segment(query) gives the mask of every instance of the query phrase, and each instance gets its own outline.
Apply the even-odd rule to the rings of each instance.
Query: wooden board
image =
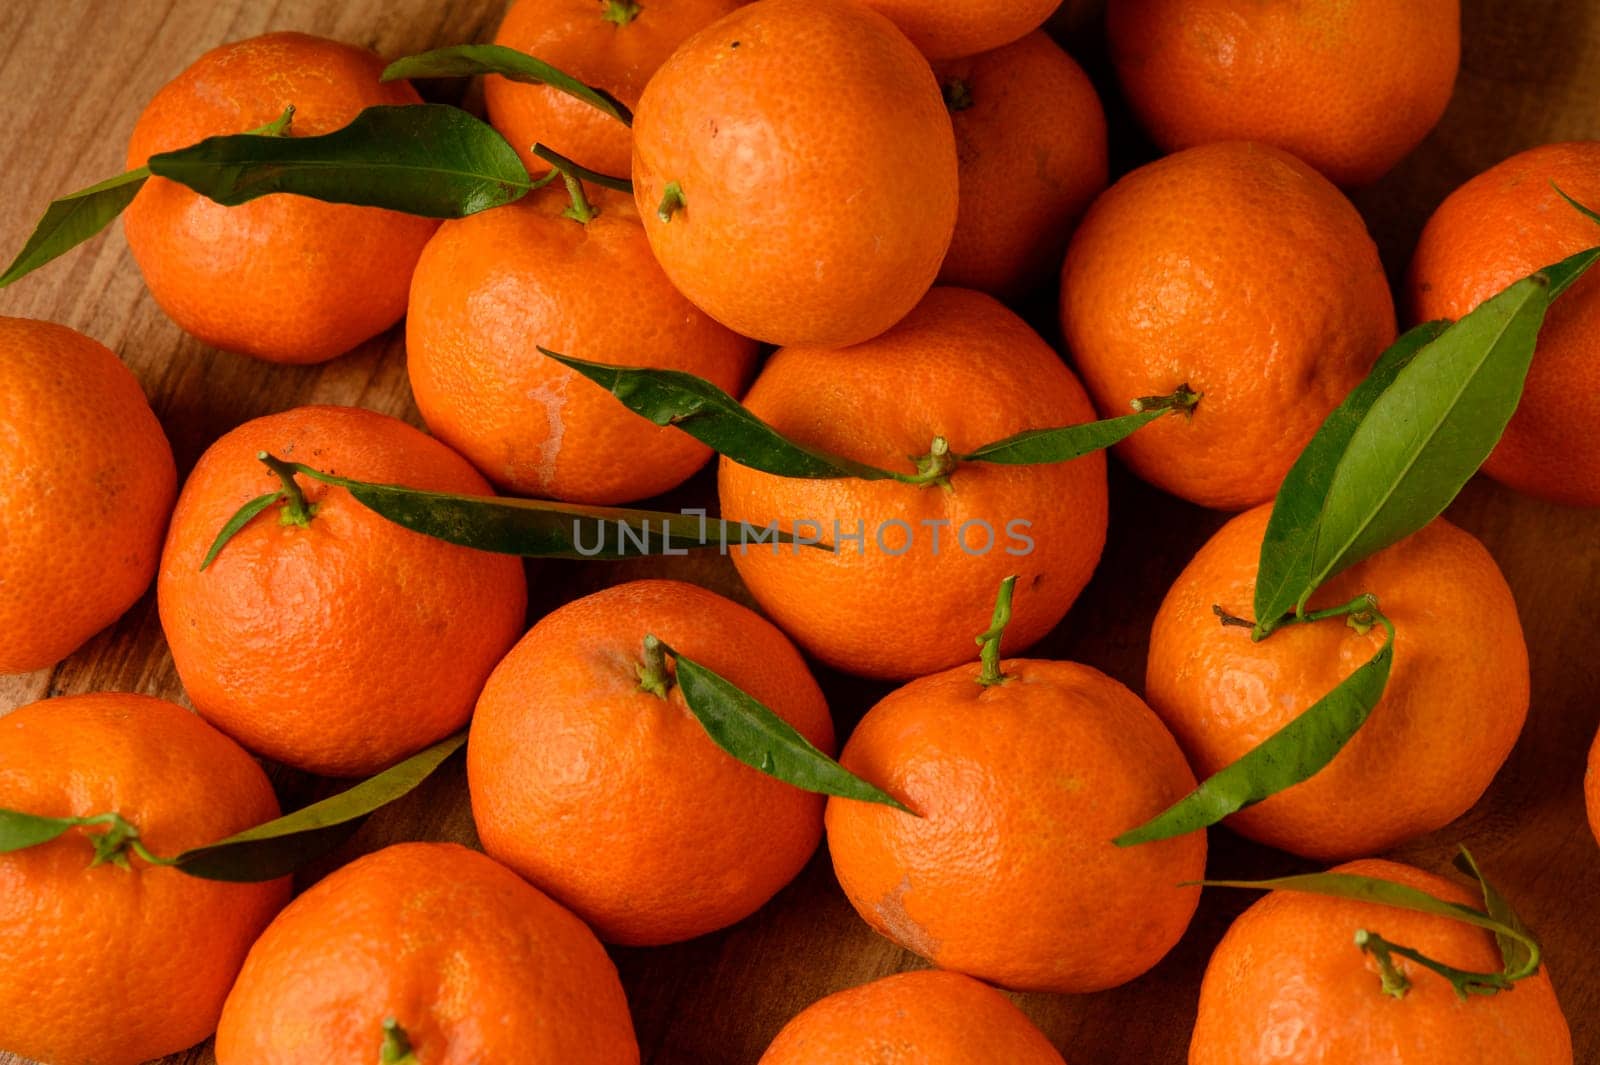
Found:
[[[1401,859],[1443,871],[1458,840],[1468,842],[1543,939],[1581,1062],[1600,1062],[1600,853],[1584,822],[1581,792],[1584,757],[1600,716],[1600,512],[1564,509],[1524,499],[1480,478],[1458,500],[1450,516],[1487,542],[1516,592],[1533,660],[1533,706],[1522,742],[1484,800],[1456,825],[1396,852]],[[500,14],[497,0],[8,0],[0,6],[0,93],[7,115],[0,156],[7,192],[0,220],[0,255],[16,250],[51,196],[120,172],[127,134],[146,99],[201,52],[221,42],[275,29],[295,29],[360,43],[392,55],[488,37]],[[644,1060],[655,1065],[751,1065],[784,1020],[826,993],[922,963],[871,933],[845,902],[822,851],[799,878],[756,916],[724,932],[670,948],[614,951],[633,1007]],[[115,348],[143,381],[186,472],[209,441],[249,418],[307,402],[357,404],[418,421],[407,391],[401,333],[396,329],[325,366],[286,369],[211,350],[180,333],[149,299],[119,231],[115,229],[0,295],[0,314],[50,318],[81,330]],[[1381,184],[1356,196],[1395,274],[1429,211],[1457,183],[1515,151],[1550,140],[1600,137],[1600,5],[1552,0],[1466,0],[1464,65],[1451,110],[1432,137]],[[1139,689],[1150,621],[1165,588],[1221,518],[1161,495],[1114,469],[1110,544],[1098,577],[1065,623],[1034,652],[1086,661]],[[1213,891],[1181,944],[1151,974],[1119,990],[1082,997],[1030,995],[1018,999],[1073,1063],[1160,1065],[1183,1062],[1205,959],[1247,897]],[[119,622],[54,670],[0,679],[0,713],[47,695],[128,689],[183,699],[149,595]],[[417,793],[369,821],[344,856],[406,838],[473,840],[459,760]],[[737,580],[722,560],[676,559],[634,564],[546,564],[533,572],[536,611],[609,582],[667,572],[735,592]],[[1114,116],[1121,112],[1106,81],[1096,3],[1068,1],[1054,26],[1100,81]],[[1220,832],[1213,833],[1212,875],[1266,876],[1310,867]],[[842,733],[886,687],[823,675]],[[275,772],[286,806],[323,793],[319,781]],[[1122,129],[1114,142],[1125,162],[1142,152],[1136,135]],[[670,502],[710,495],[704,474]],[[212,1062],[201,1047],[170,1062]]]

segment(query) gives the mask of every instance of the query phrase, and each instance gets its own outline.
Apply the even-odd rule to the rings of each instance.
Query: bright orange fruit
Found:
[[[863,0],[870,6],[886,15],[931,59],[944,59],[969,56],[995,49],[1015,41],[1041,26],[1059,5],[1060,0]]]

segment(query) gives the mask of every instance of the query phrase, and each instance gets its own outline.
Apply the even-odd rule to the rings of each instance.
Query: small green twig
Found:
[[[278,458],[265,451],[258,451],[256,457],[277,475],[281,483],[284,508],[279,520],[286,525],[307,525],[315,514],[315,506],[309,504],[295,479],[296,470],[293,465]]]
[[[411,1043],[407,1034],[395,1018],[391,1016],[382,1021],[383,1041],[380,1051],[380,1065],[418,1065]]]
[[[666,649],[659,639],[652,634],[647,634],[643,641],[643,659],[637,670],[640,689],[663,699],[667,698],[668,693],[672,685],[672,679],[666,663]]]
[[[910,456],[916,467],[916,474],[895,474],[894,479],[903,483],[921,487],[933,485],[950,488],[949,476],[958,464],[958,458],[950,451],[947,439],[936,435],[931,442],[929,453],[921,456]]]
[[[677,211],[686,208],[686,200],[680,184],[676,181],[672,181],[665,186],[661,200],[657,210],[658,216],[662,222],[670,222]]]
[[[1512,980],[1504,973],[1485,973],[1462,970],[1445,964],[1429,957],[1412,948],[1390,942],[1378,934],[1362,929],[1355,933],[1355,943],[1364,952],[1371,954],[1379,965],[1382,991],[1396,998],[1403,998],[1412,985],[1409,979],[1394,963],[1392,956],[1400,956],[1420,965],[1447,979],[1458,996],[1464,1000],[1470,995],[1489,995],[1512,988]]]
[[[1174,414],[1191,415],[1203,395],[1192,390],[1187,382],[1168,394],[1139,397],[1130,402],[1131,409],[1137,413],[1156,411],[1169,411]]]
[[[1001,672],[1000,664],[1001,644],[1004,632],[1011,618],[1013,593],[1018,577],[1014,575],[1003,579],[999,587],[990,626],[986,631],[976,637],[980,650],[981,667],[976,682],[986,687],[997,685],[1010,679]]]
[[[75,819],[77,824],[86,828],[106,825],[105,832],[86,833],[92,844],[94,853],[91,867],[109,863],[125,869],[130,867],[127,856],[129,850],[150,865],[169,866],[176,864],[176,860],[162,858],[151,853],[142,841],[137,827],[115,811],[108,813]]]
[[[629,24],[642,10],[640,5],[632,0],[605,0],[605,4],[602,14],[602,18],[620,27]]]
[[[1317,611],[1300,614],[1292,613],[1286,614],[1264,631],[1259,623],[1230,613],[1219,604],[1214,604],[1212,610],[1224,627],[1240,627],[1252,630],[1252,638],[1257,640],[1286,625],[1314,622],[1343,616],[1351,628],[1364,635],[1375,624],[1383,624],[1392,639],[1394,632],[1393,624],[1379,611],[1377,597],[1371,593],[1362,593],[1347,603]]]

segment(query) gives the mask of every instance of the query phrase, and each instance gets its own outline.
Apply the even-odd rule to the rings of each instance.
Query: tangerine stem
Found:
[[[1003,579],[999,587],[990,626],[985,632],[975,638],[979,645],[981,667],[976,682],[986,687],[1002,684],[1008,679],[1000,670],[1000,651],[1003,634],[1011,618],[1013,593],[1018,578],[1014,575]]]
[[[647,634],[643,641],[643,660],[637,670],[640,689],[663,699],[667,698],[672,682],[666,663],[664,646],[658,638],[652,634]]]
[[[1355,933],[1355,944],[1364,952],[1373,955],[1379,967],[1382,992],[1397,998],[1403,998],[1411,986],[1411,982],[1393,962],[1393,954],[1406,958],[1445,978],[1460,998],[1465,999],[1471,994],[1490,995],[1512,988],[1512,980],[1504,973],[1487,973],[1467,971],[1450,966],[1429,957],[1414,949],[1385,940],[1381,935],[1362,929]]]
[[[626,25],[634,19],[641,11],[641,6],[631,0],[606,0],[605,6],[602,12],[602,18],[620,27]]]
[[[951,488],[948,477],[958,464],[958,458],[950,452],[948,440],[941,436],[934,436],[928,454],[921,456],[911,456],[918,472],[909,475],[897,474],[894,478],[903,483],[923,487],[936,484],[947,489]]]
[[[292,464],[283,461],[265,451],[258,451],[257,458],[277,475],[282,485],[282,493],[285,505],[280,520],[283,524],[308,525],[315,512],[315,507],[309,504],[295,479],[296,470]]]
[[[384,1036],[380,1054],[380,1065],[418,1065],[409,1037],[393,1016],[384,1019],[382,1026]]]
[[[686,200],[680,184],[676,181],[671,181],[664,187],[663,195],[657,210],[658,216],[662,222],[670,222],[677,211],[686,208]]]
[[[1203,395],[1192,390],[1187,382],[1168,394],[1139,397],[1131,401],[1130,405],[1134,412],[1139,413],[1162,410],[1170,411],[1175,414],[1191,414]]]
[[[151,853],[141,840],[138,828],[117,812],[113,811],[103,814],[75,819],[77,824],[84,827],[107,826],[106,831],[89,835],[94,851],[91,868],[108,862],[123,868],[130,868],[126,854],[130,850],[147,863],[159,866],[171,866],[177,864],[175,859],[162,858]]]
[[[1379,611],[1377,597],[1371,593],[1363,593],[1345,604],[1303,614],[1287,613],[1265,629],[1260,622],[1232,615],[1219,604],[1214,604],[1212,609],[1224,626],[1251,628],[1253,641],[1258,641],[1285,625],[1308,623],[1344,616],[1350,626],[1363,636],[1375,624],[1382,624],[1392,638],[1394,631],[1393,623]]]

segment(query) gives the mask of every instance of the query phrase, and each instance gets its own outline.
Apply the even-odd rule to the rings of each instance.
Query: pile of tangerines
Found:
[[[0,1048],[55,1065],[145,1062],[209,1038],[220,1063],[637,1063],[628,1003],[603,945],[681,942],[745,919],[794,877],[825,837],[841,887],[867,923],[938,966],[834,994],[793,1018],[762,1063],[1056,1063],[1066,1060],[994,986],[1072,995],[1137,979],[1186,933],[1207,871],[1204,828],[1130,847],[1114,844],[1277,733],[1392,639],[1393,670],[1369,721],[1323,770],[1227,819],[1245,837],[1479,914],[1461,885],[1372,855],[1451,823],[1481,796],[1518,738],[1529,704],[1528,658],[1511,593],[1483,545],[1440,518],[1319,587],[1318,609],[1371,593],[1392,625],[1298,624],[1253,640],[1248,619],[1274,495],[1308,442],[1397,337],[1397,307],[1362,219],[1340,189],[1376,180],[1422,139],[1446,108],[1459,54],[1456,1],[1111,0],[1108,43],[1124,96],[1165,156],[1108,184],[1105,118],[1091,81],[1041,29],[1055,0],[519,0],[495,37],[589,90],[492,73],[484,84],[488,118],[531,175],[525,196],[443,221],[381,206],[278,192],[228,207],[163,176],[129,186],[125,234],[154,299],[186,331],[219,348],[285,364],[324,362],[404,319],[409,381],[430,435],[370,410],[307,406],[243,423],[209,447],[179,491],[171,450],[135,379],[102,344],[48,321],[0,319],[0,672],[54,665],[156,585],[165,637],[194,711],[131,693],[60,697],[0,719]],[[1280,891],[1244,912],[1210,960],[1192,1041],[1191,1065],[1570,1064],[1568,1026],[1542,967],[1494,984],[1506,948],[1487,924],[1396,906],[1388,896]],[[376,514],[337,478],[449,495],[539,497],[591,516],[674,489],[714,453],[671,418],[647,419],[549,353],[695,375],[799,447],[893,472],[894,476],[789,476],[723,455],[716,484],[723,521],[817,527],[824,548],[731,551],[762,616],[704,588],[661,580],[612,585],[526,625],[527,581],[519,559],[424,535]],[[1172,395],[1186,398],[1115,445],[1135,474],[1188,501],[1237,513],[1189,563],[1156,615],[1143,697],[1086,665],[1014,657],[1060,623],[1097,566],[1108,527],[1104,453],[1010,465],[971,460],[974,449],[1030,431],[1115,418]],[[371,778],[464,728],[478,852],[448,843],[403,843],[354,860],[291,900],[289,878],[193,876],[170,859],[280,816],[258,756],[331,778]],[[305,139],[341,130],[369,108],[422,104],[375,54],[335,41],[278,33],[216,47],[160,90],[132,130],[127,164],[245,130]],[[1598,243],[1596,226],[1561,198],[1600,204],[1600,143],[1531,149],[1474,178],[1441,205],[1417,245],[1400,316],[1459,319],[1512,282]],[[1600,506],[1600,289],[1580,281],[1546,322],[1519,409],[1484,468],[1515,489],[1577,506]],[[842,749],[806,656],[848,674],[907,682],[870,710]],[[769,754],[745,764],[728,753],[758,732],[806,767],[839,767],[885,801],[802,785]],[[1065,359],[1010,309],[1058,282]],[[712,719],[688,706],[705,684],[756,709]]]

